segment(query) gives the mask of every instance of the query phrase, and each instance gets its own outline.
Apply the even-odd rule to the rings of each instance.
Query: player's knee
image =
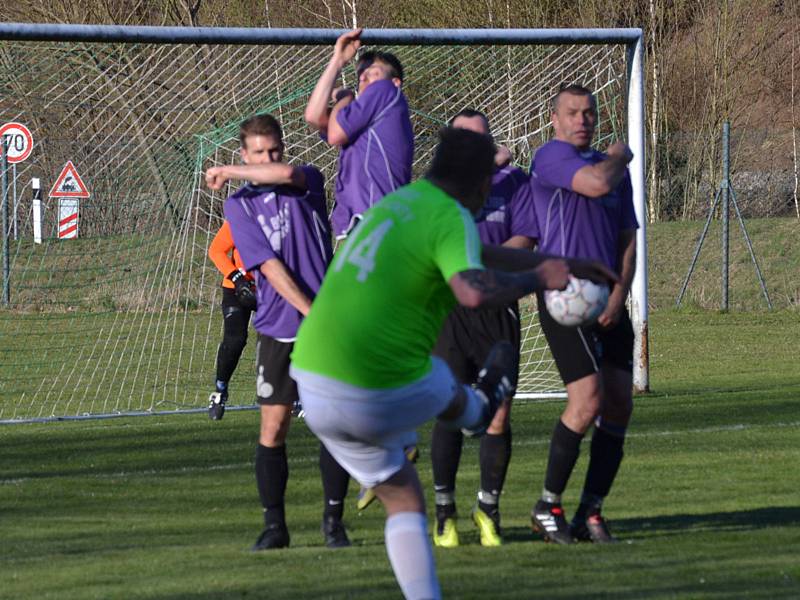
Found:
[[[265,446],[271,447],[280,445],[284,443],[288,432],[288,419],[283,419],[275,415],[271,415],[267,417],[262,417],[260,431],[260,443]]]
[[[601,414],[603,419],[611,423],[618,424],[622,426],[627,426],[633,411],[633,405],[632,398],[619,398],[607,401],[603,407]]]
[[[224,338],[223,343],[225,347],[229,352],[241,354],[247,342],[247,335],[229,335]]]

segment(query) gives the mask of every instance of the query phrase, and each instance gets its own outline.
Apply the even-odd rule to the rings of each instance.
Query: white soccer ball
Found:
[[[569,327],[587,326],[592,325],[607,306],[609,294],[609,287],[605,284],[597,284],[588,280],[578,279],[570,275],[567,287],[563,290],[549,290],[544,293],[545,302],[548,313],[560,324]]]

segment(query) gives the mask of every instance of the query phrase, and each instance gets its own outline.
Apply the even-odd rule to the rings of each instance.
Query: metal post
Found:
[[[729,152],[729,121],[723,122],[723,137],[722,141],[723,159],[723,180],[721,185],[722,199],[722,298],[721,309],[727,311],[729,307],[729,194],[730,186],[729,179],[730,175]]]
[[[630,292],[631,318],[634,330],[633,385],[635,393],[649,392],[649,337],[648,304],[647,221],[647,207],[645,177],[646,166],[644,128],[644,49],[643,36],[639,36],[636,41],[628,46],[628,143],[634,155],[629,167],[633,191],[634,206],[638,222],[637,239],[636,269]]]
[[[8,138],[3,135],[2,144],[2,223],[3,247],[2,255],[3,285],[2,300],[4,305],[8,306],[10,302],[10,258],[9,237],[8,190]]]
[[[13,201],[13,237],[16,242],[18,239],[18,208],[17,185],[17,172],[16,163],[12,163],[12,179]]]

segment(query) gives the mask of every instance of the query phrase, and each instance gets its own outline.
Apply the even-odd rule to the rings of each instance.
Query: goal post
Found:
[[[273,112],[283,124],[289,161],[315,163],[324,173],[331,203],[337,156],[303,121],[303,109],[341,31],[314,29],[246,29],[13,24],[0,24],[0,111],[6,120],[27,124],[38,143],[29,159],[17,165],[21,197],[18,240],[10,240],[10,306],[0,309],[0,365],[0,422],[203,411],[213,385],[215,355],[221,338],[220,275],[205,255],[222,219],[222,204],[229,189],[215,193],[203,185],[203,171],[211,165],[238,161],[238,123],[254,113]],[[635,155],[630,167],[639,224],[637,271],[629,302],[636,335],[634,384],[638,390],[647,390],[647,317],[642,36],[640,29],[476,30],[364,30],[363,45],[393,51],[402,60],[415,137],[414,174],[422,175],[440,127],[459,109],[471,106],[488,114],[495,139],[511,149],[515,163],[527,171],[535,149],[550,138],[549,100],[562,83],[580,83],[596,91],[600,116],[596,142],[599,146],[626,137]],[[24,192],[34,177],[48,190],[66,161],[72,160],[92,195],[80,204],[80,238],[58,241],[55,199],[42,199],[42,243],[34,243],[32,200]],[[523,302],[523,362],[518,397],[543,398],[565,395],[537,321],[534,301]],[[253,332],[231,385],[230,408],[253,406]],[[353,68],[342,73],[346,84],[356,83]]]

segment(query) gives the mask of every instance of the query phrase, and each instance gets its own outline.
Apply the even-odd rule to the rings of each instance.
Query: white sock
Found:
[[[432,550],[427,531],[427,520],[425,514],[414,512],[400,512],[387,518],[385,529],[385,542],[388,556],[397,580],[404,595],[407,600],[439,600],[441,596]]]

